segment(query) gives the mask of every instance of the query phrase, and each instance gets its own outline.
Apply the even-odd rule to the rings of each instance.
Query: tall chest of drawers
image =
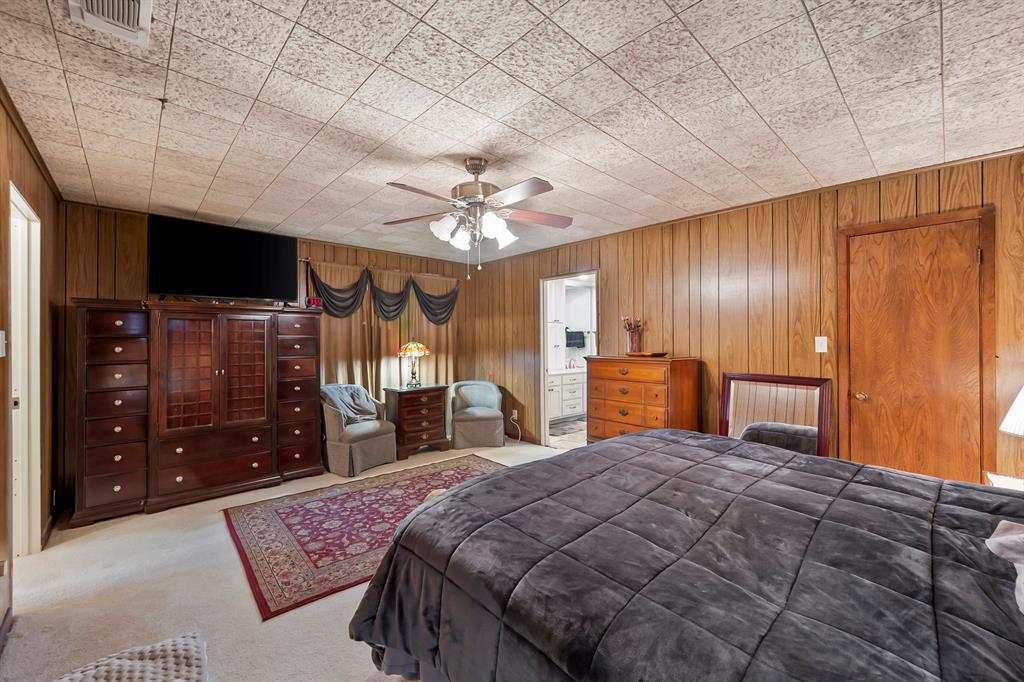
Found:
[[[699,361],[695,358],[651,358],[608,356],[588,356],[587,361],[587,393],[588,443],[649,429],[669,428],[699,431],[698,408],[698,377]]]
[[[321,411],[319,399],[319,314],[301,313],[278,314],[277,335],[277,454],[278,468],[283,480],[324,473],[321,451]]]

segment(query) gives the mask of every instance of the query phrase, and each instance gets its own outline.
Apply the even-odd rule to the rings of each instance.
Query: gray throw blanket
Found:
[[[1024,676],[1024,618],[1014,601],[1015,566],[991,553],[984,544],[1002,518],[1024,523],[1023,493],[906,474],[722,437],[660,429],[626,436],[473,479],[426,503],[402,522],[349,627],[352,638],[372,644],[375,661],[388,672],[439,680],[605,680],[618,682],[674,680],[1021,680]]]
[[[325,399],[330,405],[340,412],[344,420],[344,425],[366,421],[373,421],[377,419],[377,405],[371,398],[367,390],[361,386],[340,384],[328,384],[321,386],[320,392],[321,397]]]

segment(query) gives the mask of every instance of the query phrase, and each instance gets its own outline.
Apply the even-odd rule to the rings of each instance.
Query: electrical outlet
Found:
[[[815,336],[815,353],[828,353],[828,337],[824,336]]]
[[[513,409],[511,414],[511,418],[513,421],[518,419],[518,411],[517,409]]]

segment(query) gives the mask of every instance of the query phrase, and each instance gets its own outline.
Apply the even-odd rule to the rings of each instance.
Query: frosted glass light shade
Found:
[[[507,227],[506,221],[492,212],[486,212],[481,219],[481,229],[482,235],[486,238],[496,238],[499,233]]]
[[[436,221],[430,222],[430,229],[435,236],[442,241],[448,242],[451,238],[451,235],[457,224],[457,220],[451,213]]]
[[[518,239],[518,237],[509,231],[505,225],[494,237],[497,241],[499,249],[502,249]]]
[[[460,250],[469,250],[470,246],[470,234],[465,228],[459,228],[459,229],[450,240],[450,245]]]
[[[1000,426],[1000,430],[1006,433],[1018,436],[1024,436],[1024,388],[1022,388],[1003,420]]]

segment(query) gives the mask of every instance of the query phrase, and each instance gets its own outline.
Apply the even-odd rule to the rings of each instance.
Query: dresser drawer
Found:
[[[634,382],[618,381],[607,381],[607,395],[608,399],[623,402],[642,403],[644,394],[644,384]]]
[[[322,462],[319,443],[308,443],[278,447],[278,467],[281,472],[321,465]]]
[[[605,415],[608,420],[630,424],[643,425],[645,417],[645,411],[643,406],[638,404],[613,401],[608,400]]]
[[[143,312],[111,311],[91,310],[87,312],[86,333],[90,336],[145,336],[148,332],[148,314]]]
[[[420,416],[410,417],[404,420],[403,425],[404,430],[410,432],[434,429],[445,426],[445,419],[444,415],[435,413],[427,416]]]
[[[648,405],[660,406],[664,407],[668,405],[668,399],[667,386],[663,385],[656,385],[648,384],[643,386],[644,403]]]
[[[91,420],[86,422],[85,433],[85,442],[87,446],[144,440],[147,432],[147,417],[142,415]]]
[[[440,391],[420,392],[404,394],[400,394],[399,401],[400,407],[405,408],[428,405],[443,405],[444,401],[445,391],[439,390]]]
[[[308,337],[295,336],[291,337],[278,337],[278,358],[291,357],[302,357],[309,356],[314,357],[318,356],[318,341],[317,337]]]
[[[587,407],[587,412],[588,418],[605,419],[606,417],[607,404],[605,400],[600,400],[592,398],[588,400]]]
[[[84,477],[84,506],[88,508],[99,507],[107,505],[138,501],[141,507],[142,500],[146,497],[147,483],[147,473],[145,469],[130,472],[106,475]]]
[[[608,382],[604,380],[592,380],[587,385],[587,395],[591,398],[606,398],[607,386]]]
[[[594,418],[588,413],[587,426],[587,434],[589,439],[601,439],[605,438],[606,424],[603,420]]]
[[[91,365],[86,368],[86,386],[88,390],[129,388],[136,387],[146,387],[148,383],[148,366],[144,364],[138,364],[124,365],[118,364],[116,365]]]
[[[316,358],[289,358],[287,359],[278,359],[277,364],[278,374],[280,378],[284,379],[293,378],[308,378],[316,376]]]
[[[645,414],[644,424],[650,428],[666,428],[668,423],[668,409],[659,407],[645,406]]]
[[[408,420],[425,417],[435,416],[444,414],[444,405],[440,403],[405,407],[401,412],[401,419]]]
[[[89,448],[85,449],[86,476],[105,475],[128,472],[147,468],[147,449],[145,441],[120,444]]]
[[[291,400],[314,399],[319,398],[319,380],[315,378],[311,379],[305,379],[283,380],[278,382],[278,400]]]
[[[600,362],[592,365],[590,372],[596,378],[647,382],[660,383],[667,383],[667,375],[666,366],[648,365],[640,363],[632,363],[628,361],[618,363]]]
[[[426,443],[446,439],[445,427],[440,427],[427,430],[408,433],[404,434],[400,444],[405,445],[413,445],[417,443]]]
[[[272,429],[268,427],[257,427],[205,433],[162,440],[158,444],[157,449],[159,466],[164,467],[201,461],[227,454],[253,453],[268,450],[272,444]]]
[[[163,468],[158,473],[158,490],[160,495],[171,495],[199,488],[213,487],[260,478],[273,473],[271,452],[263,452],[215,459],[186,466]]]
[[[605,427],[605,438],[612,438],[646,430],[648,427],[633,424],[610,422],[606,422]]]
[[[316,420],[308,420],[310,421],[294,422],[280,425],[278,428],[278,442],[279,446],[302,443],[315,442],[320,435]]]
[[[107,337],[87,338],[86,345],[86,359],[88,363],[108,363],[146,361],[148,357],[148,339],[144,337],[129,338]]]
[[[144,389],[98,392],[93,392],[86,394],[86,409],[85,413],[87,418],[112,417],[133,414],[145,413],[148,408],[148,391]]]
[[[320,409],[319,400],[315,399],[308,399],[306,400],[282,400],[278,402],[277,411],[277,418],[279,422],[298,421],[316,417]]]
[[[317,318],[311,315],[278,314],[278,336],[312,336],[316,334],[317,326]]]

